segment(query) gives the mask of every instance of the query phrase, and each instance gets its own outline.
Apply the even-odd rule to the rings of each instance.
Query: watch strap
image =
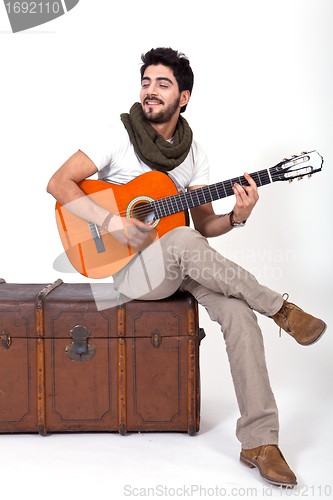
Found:
[[[234,214],[233,209],[229,214],[229,218],[230,226],[233,227],[244,227],[246,223],[246,221],[245,221],[238,223],[234,221]]]

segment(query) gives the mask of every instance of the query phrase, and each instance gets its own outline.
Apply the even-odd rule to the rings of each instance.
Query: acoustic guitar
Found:
[[[184,211],[200,205],[233,195],[232,187],[236,182],[242,185],[248,185],[246,179],[242,176],[193,190],[179,193],[173,181],[164,173],[157,171],[152,171],[143,174],[125,185],[116,185],[100,180],[84,180],[78,184],[83,192],[99,205],[112,212],[125,217],[132,217],[149,224],[151,228],[145,241],[140,247],[133,248],[129,245],[123,245],[111,234],[92,223],[74,215],[62,205],[56,202],[56,218],[58,230],[66,253],[71,263],[79,273],[90,278],[100,279],[108,277],[123,268],[139,252],[171,230],[177,227],[186,225],[186,221]],[[282,161],[273,167],[250,174],[258,187],[278,181],[283,181],[310,176],[322,169],[323,158],[317,151],[311,151]]]

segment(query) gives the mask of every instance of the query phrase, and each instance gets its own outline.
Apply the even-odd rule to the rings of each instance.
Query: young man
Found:
[[[258,467],[263,477],[273,485],[296,486],[297,481],[278,447],[278,412],[269,381],[265,360],[262,336],[253,310],[270,317],[302,345],[309,345],[319,340],[326,328],[325,323],[283,299],[281,295],[259,284],[251,274],[225,258],[209,246],[206,238],[221,235],[246,222],[258,200],[257,186],[248,174],[244,174],[249,186],[234,185],[235,204],[231,214],[216,215],[210,202],[190,210],[195,229],[188,227],[174,228],[158,241],[160,252],[156,251],[156,243],[149,246],[126,266],[114,275],[114,287],[128,297],[152,300],[167,297],[178,289],[191,292],[206,309],[212,319],[220,324],[225,341],[241,416],[237,423],[236,434],[242,445],[240,460],[249,467]],[[193,190],[208,184],[208,161],[200,146],[193,140],[191,128],[180,114],[186,109],[193,86],[193,74],[186,56],[170,49],[153,49],[142,56],[140,103],[134,104],[129,113],[122,115],[118,124],[79,150],[54,174],[49,183],[48,190],[60,203],[77,215],[96,224],[109,232],[122,243],[137,247],[147,238],[146,223],[111,213],[85,196],[77,183],[98,172],[100,178],[116,184],[124,184],[141,174],[153,169],[167,172],[181,189]],[[144,266],[157,273],[161,266],[161,258],[164,274],[155,287],[145,272]]]

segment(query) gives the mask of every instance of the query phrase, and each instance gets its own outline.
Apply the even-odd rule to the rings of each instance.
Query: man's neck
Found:
[[[165,140],[169,140],[173,138],[176,127],[177,121],[178,121],[178,117],[177,115],[177,120],[173,119],[166,123],[152,123],[150,122],[151,125],[155,130],[157,132],[164,137]]]

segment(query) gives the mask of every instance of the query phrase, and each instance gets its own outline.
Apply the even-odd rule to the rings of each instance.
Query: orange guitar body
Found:
[[[108,277],[120,270],[140,251],[174,228],[185,225],[185,216],[183,211],[150,222],[151,228],[143,245],[134,249],[128,245],[123,245],[109,233],[74,215],[57,201],[56,206],[56,219],[59,233],[66,253],[71,263],[79,273],[90,278],[99,279]],[[124,185],[116,185],[98,180],[85,180],[78,184],[83,192],[96,203],[111,212],[125,217],[135,217],[148,202],[178,193],[176,186],[168,176],[158,171],[153,171],[144,174]],[[94,237],[91,225],[97,230],[98,237]]]

